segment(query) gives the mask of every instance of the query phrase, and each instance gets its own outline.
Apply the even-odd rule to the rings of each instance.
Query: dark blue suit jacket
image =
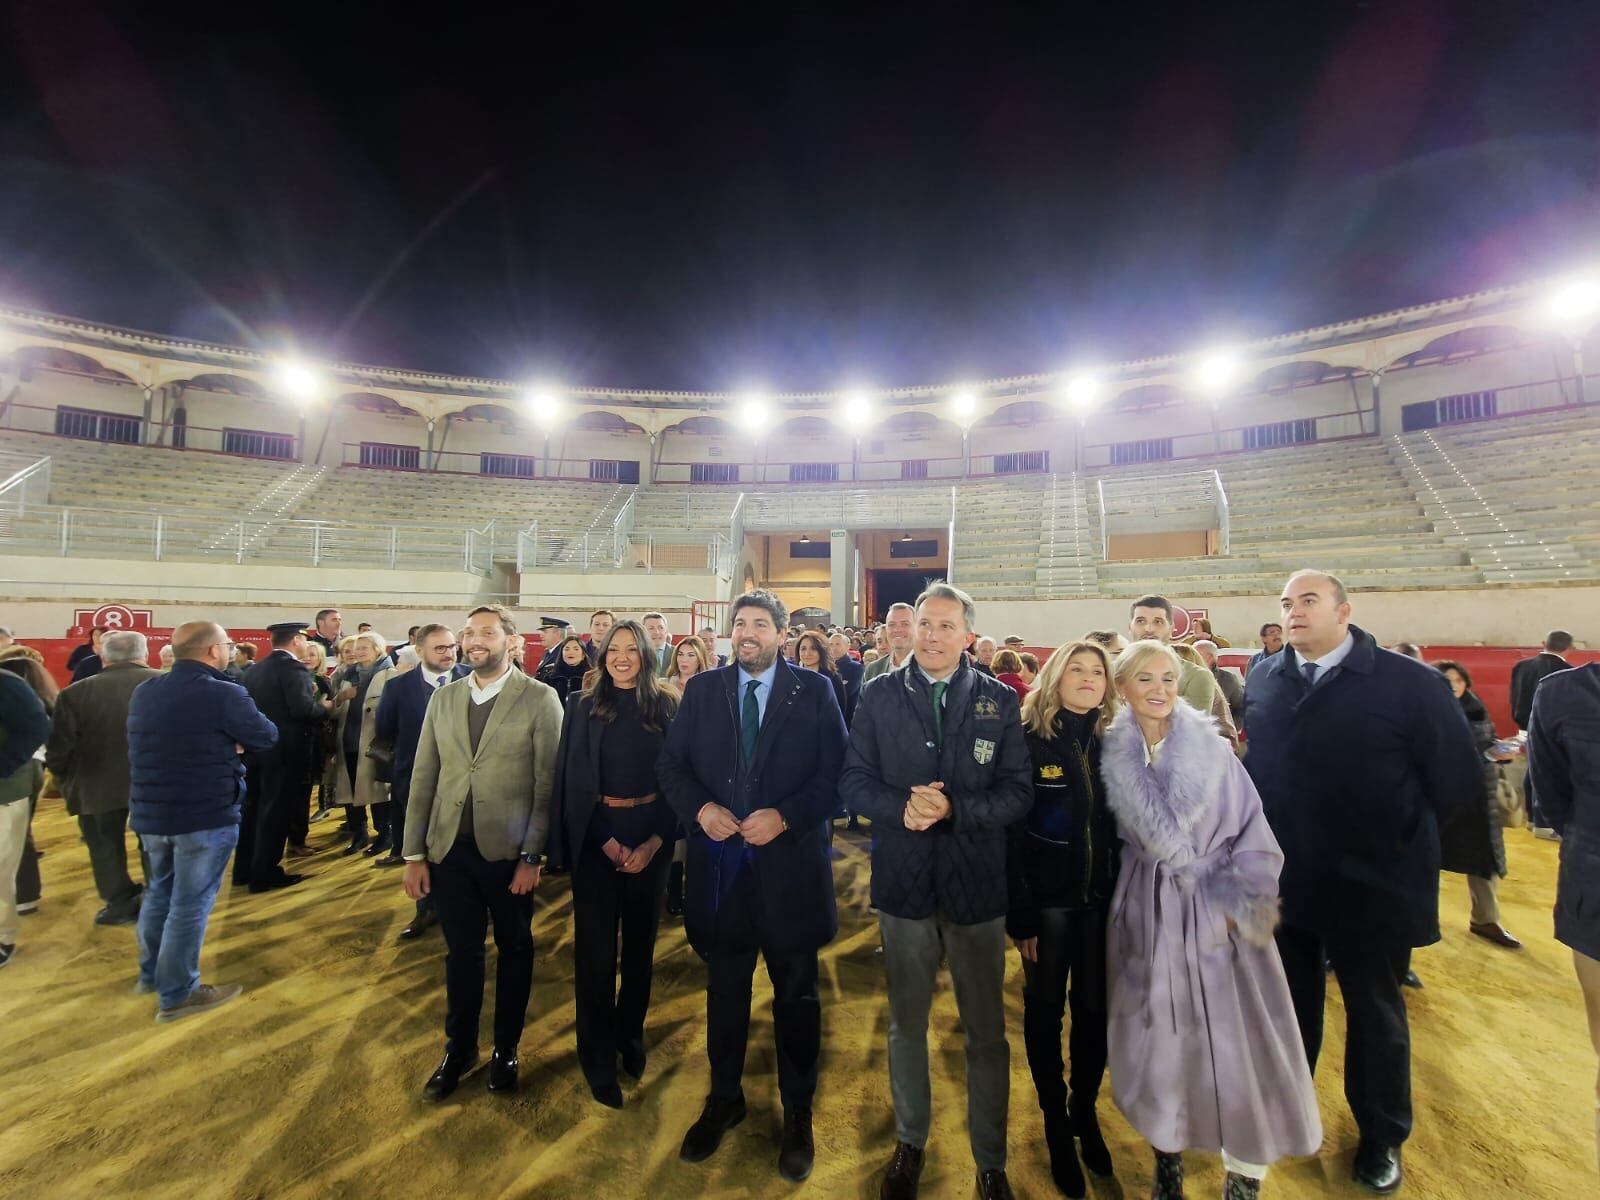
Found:
[[[1546,675],[1538,682],[1532,705],[1528,744],[1529,768],[1541,809],[1551,826],[1562,834],[1555,914],[1555,935],[1558,941],[1592,958],[1600,957],[1600,664],[1591,664]]]
[[[410,782],[422,725],[433,690],[427,687],[423,669],[419,665],[384,686],[375,716],[374,737],[390,742],[394,749],[393,776],[390,789],[392,799],[408,799]],[[449,676],[450,680],[461,679],[470,672],[470,668],[458,663]]]
[[[1301,675],[1298,656],[1288,647],[1261,661],[1251,673],[1245,697],[1250,749],[1243,762],[1261,797],[1264,812],[1284,854],[1280,888],[1284,924],[1325,935],[1359,937],[1397,947],[1425,946],[1439,940],[1438,899],[1442,833],[1453,853],[1444,856],[1444,868],[1488,877],[1495,873],[1483,787],[1482,762],[1463,712],[1438,670],[1379,647],[1371,635],[1352,625],[1355,642],[1349,654],[1327,679],[1311,690]]]
[[[852,723],[861,692],[865,667],[847,654],[835,661],[835,666],[844,684],[846,697],[845,717],[848,724]]]
[[[779,657],[753,762],[744,765],[738,721],[739,667],[735,664],[691,677],[658,761],[658,775],[667,799],[688,832],[685,879],[685,924],[690,943],[703,957],[714,951],[737,952],[758,948],[773,955],[817,948],[833,939],[838,925],[827,823],[838,805],[838,782],[846,744],[846,730],[831,680],[811,671],[797,669]],[[738,834],[717,844],[701,830],[696,816],[707,802],[719,803],[740,817],[762,808],[777,808],[789,829],[763,847],[749,847]],[[746,875],[753,880],[760,913],[743,912],[730,901],[735,887]]]

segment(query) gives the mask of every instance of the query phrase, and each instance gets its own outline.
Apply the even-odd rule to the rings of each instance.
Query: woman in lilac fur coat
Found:
[[[1154,1200],[1183,1197],[1182,1150],[1221,1151],[1227,1173],[1224,1200],[1255,1198],[1268,1165],[1281,1157],[1313,1154],[1322,1136],[1314,1091],[1281,962],[1273,941],[1282,856],[1249,777],[1209,718],[1179,699],[1180,662],[1165,644],[1141,640],[1122,652],[1115,665],[1115,685],[1125,707],[1104,735],[1102,770],[1122,844],[1121,874],[1112,900],[1108,937],[1109,1058],[1115,1104],[1156,1150]]]

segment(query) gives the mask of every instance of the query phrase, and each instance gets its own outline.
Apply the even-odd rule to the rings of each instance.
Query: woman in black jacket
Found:
[[[847,694],[842,678],[832,660],[826,637],[818,631],[808,630],[800,635],[796,644],[795,661],[801,667],[821,673],[830,680],[842,716],[846,712]]]
[[[570,866],[574,917],[574,972],[578,1058],[594,1098],[608,1107],[621,1108],[623,1100],[617,1080],[617,1057],[628,1076],[642,1078],[646,1059],[643,1036],[650,995],[654,948],[676,821],[656,779],[656,763],[677,703],[676,693],[661,686],[645,655],[649,642],[640,624],[621,620],[608,629],[598,651],[598,668],[590,688],[568,702],[557,763],[550,844],[564,853]],[[621,987],[617,988],[620,931]]]
[[[1008,831],[1007,876],[1009,894],[1007,929],[1022,955],[1024,976],[1024,1038],[1027,1056],[1042,1111],[1053,1179],[1067,1196],[1084,1197],[1086,1184],[1072,1143],[1077,1137],[1085,1164],[1098,1176],[1112,1175],[1111,1157],[1097,1122],[1095,1103],[1107,1063],[1106,926],[1117,872],[1116,833],[1100,774],[1100,735],[1116,710],[1110,655],[1096,642],[1072,640],[1053,652],[1021,708],[1033,770],[1034,802],[1026,818]],[[1071,981],[1070,1094],[1062,1075],[1061,1026]]]
[[[585,677],[592,668],[585,645],[577,635],[569,635],[561,643],[558,652],[548,664],[541,665],[534,677],[553,688],[564,706],[569,699],[582,691]]]
[[[1506,856],[1503,835],[1503,818],[1498,804],[1499,768],[1492,755],[1496,737],[1491,717],[1481,701],[1472,690],[1472,679],[1466,668],[1452,660],[1431,664],[1445,676],[1462,709],[1471,730],[1481,769],[1494,859],[1494,874],[1487,876],[1467,875],[1471,901],[1470,932],[1495,944],[1512,949],[1520,948],[1521,943],[1501,925],[1497,894],[1498,879],[1506,874]]]

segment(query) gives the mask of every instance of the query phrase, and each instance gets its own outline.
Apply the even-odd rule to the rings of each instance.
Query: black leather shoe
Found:
[[[387,868],[404,867],[405,859],[401,856],[391,851],[381,857],[376,858],[372,864],[374,868]]]
[[[687,1162],[700,1162],[711,1156],[718,1148],[725,1132],[742,1122],[746,1115],[745,1099],[741,1091],[733,1100],[720,1100],[715,1097],[708,1097],[701,1115],[685,1135],[680,1151],[680,1159]]]
[[[918,1193],[919,1180],[924,1161],[924,1151],[907,1143],[898,1142],[891,1162],[880,1187],[880,1200],[914,1200]]]
[[[258,894],[278,889],[287,888],[299,883],[306,877],[302,875],[284,873],[263,882],[253,882],[249,884],[248,891],[253,894]]]
[[[431,911],[416,915],[400,932],[399,939],[408,941],[416,939],[429,929],[434,927],[437,923],[437,919]]]
[[[599,1103],[608,1108],[619,1109],[623,1107],[624,1100],[620,1088],[615,1081],[607,1083],[591,1084],[590,1088],[593,1098]]]
[[[1009,1185],[1005,1171],[997,1169],[981,1170],[977,1176],[977,1189],[980,1200],[1014,1200],[1014,1195]]]
[[[1420,991],[1424,985],[1414,970],[1408,969],[1403,975],[1401,979],[1402,986]]]
[[[448,1050],[439,1066],[426,1083],[424,1089],[425,1098],[436,1101],[444,1100],[455,1091],[463,1075],[475,1069],[479,1060],[476,1050],[467,1055],[455,1054]]]
[[[354,836],[342,852],[346,856],[352,855],[364,849],[369,843],[369,838],[365,833]]]
[[[812,1132],[812,1115],[810,1109],[785,1109],[783,1130],[778,1165],[780,1176],[791,1182],[801,1182],[808,1178],[812,1171],[815,1153]]]
[[[378,857],[390,850],[390,838],[382,837],[372,841],[362,852],[366,857]]]
[[[518,1090],[518,1073],[519,1063],[515,1051],[506,1052],[496,1048],[492,1054],[488,1069],[487,1090],[494,1093],[512,1093]]]
[[[636,1080],[642,1079],[646,1065],[646,1054],[642,1045],[634,1044],[623,1047],[620,1052],[621,1066],[624,1073]]]
[[[1363,1142],[1357,1149],[1353,1167],[1353,1177],[1356,1182],[1368,1190],[1381,1195],[1391,1194],[1399,1189],[1403,1178],[1399,1148]]]
[[[109,905],[104,907],[98,911],[94,919],[94,924],[102,926],[119,926],[136,924],[138,920],[138,905],[136,902],[132,908],[115,908]]]

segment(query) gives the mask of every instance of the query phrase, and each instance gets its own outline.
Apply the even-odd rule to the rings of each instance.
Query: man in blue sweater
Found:
[[[239,984],[222,987],[199,983],[199,958],[206,925],[229,859],[237,843],[245,774],[240,752],[264,752],[277,744],[277,728],[258,708],[244,688],[225,675],[234,648],[224,628],[206,621],[180,625],[171,639],[176,661],[170,672],[147,681],[134,690],[129,709],[130,825],[143,839],[149,859],[149,877],[138,921],[139,991],[158,993],[157,1021],[169,1022],[220,1006],[242,993]]]

